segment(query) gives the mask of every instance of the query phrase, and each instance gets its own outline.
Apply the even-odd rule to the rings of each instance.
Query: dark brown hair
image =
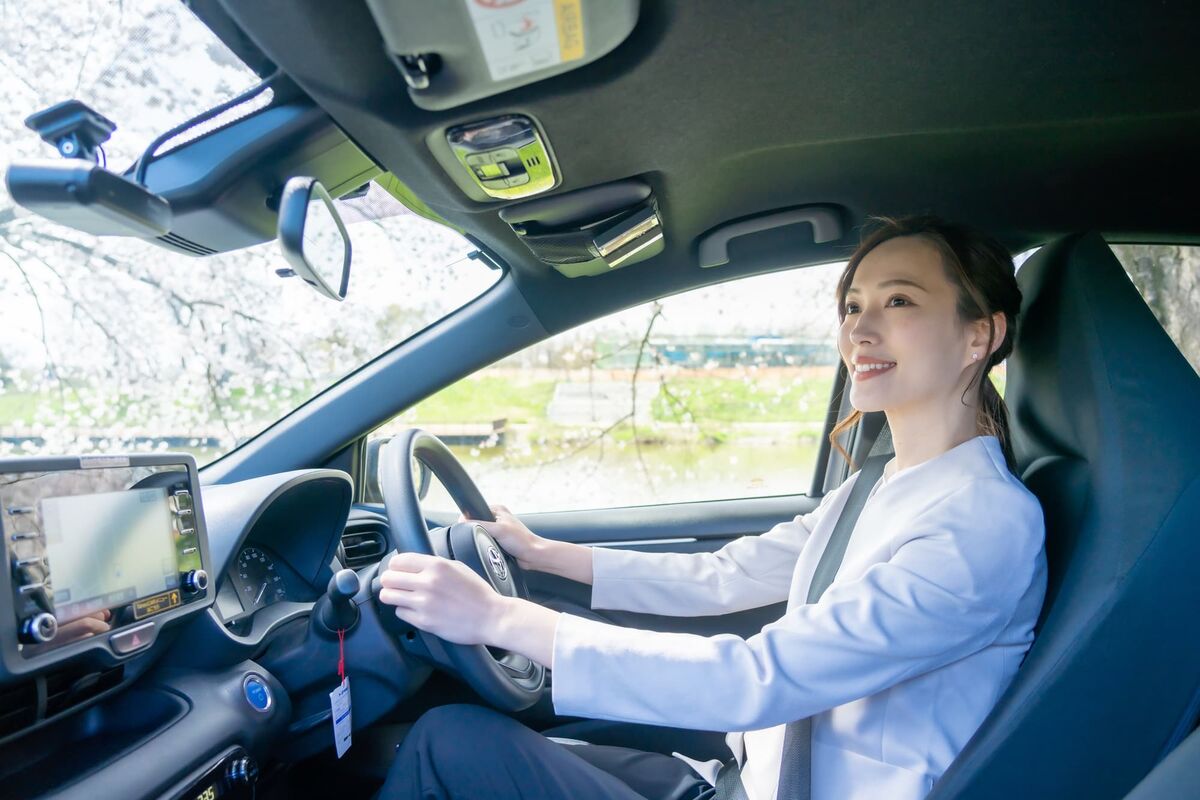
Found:
[[[979,433],[996,436],[1000,442],[1009,470],[1016,473],[1006,405],[987,375],[992,367],[1010,355],[1022,297],[1016,281],[1013,260],[1007,249],[993,238],[968,227],[926,215],[897,218],[874,218],[838,281],[837,296],[839,321],[845,320],[846,295],[858,266],[866,255],[883,242],[900,237],[915,237],[927,241],[939,251],[948,280],[957,287],[957,310],[961,321],[967,323],[987,318],[989,322],[988,357],[982,361],[961,399],[965,406],[967,393],[975,390],[978,409],[976,424]],[[832,428],[829,441],[849,463],[850,458],[837,439],[860,421],[862,412],[854,410]],[[1004,339],[994,353],[990,353],[996,332],[992,314],[1002,312],[1007,322]]]

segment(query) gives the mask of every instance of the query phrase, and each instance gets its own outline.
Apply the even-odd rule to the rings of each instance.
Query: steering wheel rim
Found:
[[[397,552],[415,552],[462,561],[501,593],[528,600],[528,592],[520,566],[474,520],[495,521],[489,506],[461,464],[438,437],[415,427],[402,433],[383,446],[379,455],[380,486],[388,521],[391,544]],[[453,669],[483,698],[502,711],[520,711],[537,703],[545,686],[545,668],[516,653],[497,655],[483,645],[458,645],[422,631],[432,650],[440,647]],[[422,512],[413,476],[413,460],[419,460],[438,477],[461,511],[473,520],[430,532]]]

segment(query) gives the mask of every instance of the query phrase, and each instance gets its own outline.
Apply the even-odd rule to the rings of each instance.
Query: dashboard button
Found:
[[[273,701],[271,690],[262,677],[254,673],[249,673],[243,681],[243,692],[248,703],[257,711],[266,712],[271,708]]]
[[[194,508],[191,493],[187,491],[177,491],[171,497],[173,511],[178,514],[190,514]]]
[[[128,654],[147,647],[152,644],[156,637],[155,623],[151,622],[110,636],[110,645],[115,652],[120,655]]]

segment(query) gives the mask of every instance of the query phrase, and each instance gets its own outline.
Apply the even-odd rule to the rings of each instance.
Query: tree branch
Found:
[[[637,409],[637,381],[641,368],[642,360],[655,323],[661,316],[663,309],[662,304],[656,301],[653,305],[651,315],[639,345],[637,357],[631,379],[630,390],[630,424],[637,457],[640,465],[652,492],[655,492],[653,479],[644,460],[638,435],[636,415]]]

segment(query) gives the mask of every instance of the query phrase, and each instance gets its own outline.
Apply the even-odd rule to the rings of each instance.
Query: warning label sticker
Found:
[[[545,69],[561,63],[583,58],[585,51],[581,0],[465,0],[473,24],[492,79],[498,81]]]

